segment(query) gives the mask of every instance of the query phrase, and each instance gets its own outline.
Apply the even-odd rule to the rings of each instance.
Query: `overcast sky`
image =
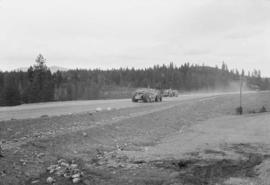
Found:
[[[46,58],[48,67],[54,65],[70,68],[98,68],[102,69],[124,67],[147,67],[156,64],[167,64],[172,61],[178,66],[186,62],[216,66],[220,66],[223,61],[228,64],[229,68],[260,69],[265,77],[270,75],[270,0],[0,0],[0,70],[9,70],[21,67],[27,67],[33,64],[36,56],[40,53]]]

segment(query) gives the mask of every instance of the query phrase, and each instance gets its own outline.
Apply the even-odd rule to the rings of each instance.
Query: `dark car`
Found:
[[[132,97],[132,101],[135,102],[143,101],[144,102],[158,102],[162,101],[162,96],[159,90],[147,88],[141,88],[143,89],[138,89],[133,93]]]
[[[176,90],[169,89],[165,89],[163,92],[163,97],[177,97],[178,95],[178,91]]]

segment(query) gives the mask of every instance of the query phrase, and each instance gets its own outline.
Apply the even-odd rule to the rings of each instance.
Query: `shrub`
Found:
[[[236,108],[236,113],[240,115],[243,113],[243,109],[242,106],[240,106]]]
[[[266,108],[263,106],[259,111],[260,113],[267,112]]]

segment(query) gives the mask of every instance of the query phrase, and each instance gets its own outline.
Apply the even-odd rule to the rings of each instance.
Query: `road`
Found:
[[[73,101],[55,102],[39,103],[29,104],[25,104],[13,107],[0,107],[0,121],[15,119],[20,119],[37,118],[45,115],[48,116],[54,116],[72,114],[76,113],[93,112],[99,109],[117,109],[134,107],[145,106],[149,106],[149,104],[141,103],[134,103],[129,99],[117,99],[113,100],[89,100]],[[194,99],[201,98],[211,97],[219,95],[230,94],[235,94],[238,92],[232,92],[228,93],[199,93],[180,95],[176,98],[163,98],[163,104],[179,101]],[[252,92],[247,92],[250,93]]]

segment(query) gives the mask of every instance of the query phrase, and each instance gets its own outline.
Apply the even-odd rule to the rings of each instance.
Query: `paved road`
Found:
[[[63,115],[75,113],[92,112],[98,109],[109,109],[107,108],[116,109],[143,106],[149,106],[149,103],[135,103],[131,102],[131,99],[117,99],[115,100],[92,100],[76,101],[54,102],[40,103],[30,104],[26,104],[13,107],[0,107],[0,121],[8,120],[13,119],[19,119],[36,118],[45,115],[50,116]],[[235,94],[238,92],[231,92],[229,93],[201,93],[193,94],[179,95],[179,97],[169,98],[164,98],[162,103],[167,104],[172,102],[193,99],[200,98],[213,97],[218,95],[231,94]]]

